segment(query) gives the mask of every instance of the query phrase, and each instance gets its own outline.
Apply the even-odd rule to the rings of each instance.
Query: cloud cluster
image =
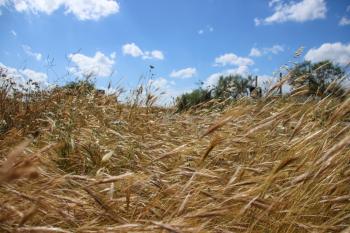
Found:
[[[262,88],[263,92],[269,91],[276,83],[280,81],[280,77],[268,75],[259,75],[258,78],[258,86]],[[282,86],[282,91],[283,93],[287,93],[291,91],[291,87],[288,83],[284,83]]]
[[[154,88],[159,90],[164,91],[164,89],[169,89],[171,85],[174,85],[174,82],[170,82],[166,79],[162,77],[159,78],[150,80],[149,82],[149,86],[150,85]]]
[[[133,57],[142,57],[142,59],[152,59],[163,60],[164,58],[163,52],[159,50],[148,51],[144,51],[140,48],[134,43],[127,43],[122,46],[122,51],[124,55],[129,55]]]
[[[31,47],[27,45],[22,45],[22,48],[25,53],[29,56],[34,58],[38,61],[40,61],[42,58],[42,54],[37,52],[33,52]]]
[[[103,53],[98,51],[93,57],[90,57],[79,53],[73,54],[69,54],[68,57],[75,65],[74,67],[69,67],[69,71],[79,76],[87,76],[91,75],[99,77],[107,77],[111,76],[114,71],[113,66],[115,62],[116,57],[115,53],[112,53],[109,57],[104,54]]]
[[[259,57],[263,55],[274,54],[274,55],[279,54],[279,53],[284,51],[284,47],[281,45],[274,45],[271,47],[267,47],[259,49],[253,47],[250,52],[249,56],[254,57]]]
[[[350,43],[348,44],[343,44],[339,42],[335,43],[326,43],[322,44],[319,48],[313,48],[308,51],[305,56],[305,59],[314,62],[319,62],[325,60],[330,60],[337,63],[341,65],[346,65],[350,63]]]
[[[313,20],[326,18],[327,8],[325,0],[302,0],[297,2],[293,1],[287,3],[281,0],[271,0],[269,3],[269,7],[272,7],[274,9],[274,13],[270,16],[263,19],[255,18],[255,25],[281,23],[289,21],[299,22],[303,22]]]
[[[344,16],[340,19],[339,24],[341,26],[345,26],[350,25],[350,18],[348,16]],[[350,5],[348,5],[346,9],[346,12],[350,12]]]
[[[41,72],[39,72],[29,69],[18,69],[10,67],[5,65],[0,62],[0,69],[3,69],[7,75],[15,81],[17,85],[21,85],[26,86],[26,81],[31,80],[34,82],[38,83],[40,87],[47,87],[48,85],[48,78],[46,74]]]
[[[223,71],[215,73],[211,75],[205,80],[203,85],[205,88],[209,88],[215,86],[220,76],[234,75],[238,75],[247,76],[249,73],[249,66],[250,66],[254,65],[254,61],[251,59],[247,57],[240,57],[233,53],[227,53],[215,58],[215,61],[214,66],[218,66],[223,67],[228,65],[235,66],[237,66],[235,68],[227,69]]]
[[[33,70],[29,69],[26,69],[22,70],[17,71],[27,79],[32,79],[34,81],[38,83],[47,85],[47,81],[48,79],[47,74],[41,72],[37,72]]]
[[[175,83],[174,81],[169,81],[166,79],[162,77],[152,80],[150,80],[148,84],[156,90],[156,95],[159,95],[160,97],[158,104],[165,106],[166,105],[171,104],[174,99],[178,96],[186,92],[184,89],[180,89],[176,88]]]
[[[224,66],[229,65],[246,66],[253,65],[254,63],[254,61],[252,59],[244,57],[240,57],[233,53],[227,53],[225,54],[220,56],[216,58],[215,59],[215,66]]]
[[[246,76],[249,74],[249,70],[247,66],[239,66],[239,67],[232,69],[228,69],[221,72],[215,73],[209,76],[204,82],[203,87],[206,88],[210,88],[215,87],[218,81],[221,76],[235,75],[239,75]]]
[[[70,13],[76,16],[80,20],[97,20],[103,17],[119,12],[119,3],[115,0],[97,0],[99,1],[91,0],[0,0],[0,6],[8,5],[13,6],[16,11],[36,14],[43,13],[50,15],[61,7],[65,8],[65,15]]]
[[[253,47],[250,52],[249,56],[254,57],[258,57],[262,56],[262,52],[257,48],[255,48]]]
[[[188,68],[186,68],[178,70],[173,70],[170,75],[170,77],[183,79],[190,78],[196,75],[197,73],[197,72],[196,68],[190,67]]]
[[[350,18],[346,17],[348,16],[343,16],[339,22],[339,25],[344,26],[350,25]]]
[[[214,31],[214,27],[213,27],[209,25],[207,25],[206,28],[198,30],[198,34],[201,35],[207,32],[211,32],[210,33]]]

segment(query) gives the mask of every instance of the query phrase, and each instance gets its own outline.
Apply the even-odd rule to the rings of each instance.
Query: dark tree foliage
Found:
[[[313,95],[323,97],[329,95],[340,96],[345,92],[340,82],[336,82],[339,80],[345,75],[345,71],[339,66],[329,61],[324,61],[316,63],[311,63],[310,61],[306,61],[299,64],[292,69],[291,74],[291,78],[289,83],[294,90],[299,88],[306,87],[308,88],[308,93],[305,95]]]
[[[82,80],[74,81],[70,82],[61,87],[57,86],[53,91],[57,91],[59,92],[64,91],[66,94],[76,96],[82,96],[87,95],[93,93],[98,93],[98,91],[96,88],[94,83],[89,80],[85,79],[86,80]]]
[[[176,99],[176,106],[179,111],[185,110],[197,105],[208,101],[212,99],[219,99],[223,100],[230,99],[237,99],[243,96],[247,96],[249,94],[249,90],[253,87],[252,83],[253,81],[251,77],[245,78],[239,75],[229,75],[227,76],[221,76],[218,81],[214,87],[210,87],[206,89],[201,87],[196,89],[189,93],[185,93]]]
[[[91,82],[87,80],[80,80],[78,81],[74,81],[70,82],[63,86],[64,89],[76,90],[83,89],[87,91],[91,91],[95,90],[95,85]]]
[[[189,93],[186,93],[176,98],[176,106],[178,111],[182,111],[188,109],[193,106],[206,102],[212,99],[211,94],[211,90],[204,89],[202,88],[198,88]]]
[[[231,75],[227,76],[221,76],[213,90],[214,98],[223,99],[231,98],[236,99],[242,96],[247,96],[248,94],[248,90],[252,85],[252,79],[251,77],[245,78],[240,75]]]

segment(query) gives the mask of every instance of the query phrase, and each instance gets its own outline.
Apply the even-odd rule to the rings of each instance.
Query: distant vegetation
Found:
[[[212,90],[208,90],[204,88],[200,87],[188,93],[183,94],[176,99],[176,106],[179,111],[181,111],[187,109],[192,106],[196,106],[197,105],[208,101],[212,99],[212,93],[211,95]]]
[[[66,84],[62,87],[61,88],[74,91],[78,91],[80,90],[86,92],[90,92],[96,90],[95,85],[93,82],[87,79],[82,80],[72,81]]]
[[[234,100],[247,95],[255,88],[252,77],[245,78],[240,75],[229,75],[227,76],[220,76],[217,83],[211,87],[205,87],[207,88],[201,86],[191,92],[183,94],[177,98],[176,102],[176,106],[179,111],[185,110],[198,105],[209,101],[213,99],[222,100],[232,99]]]
[[[329,95],[340,97],[344,94],[345,90],[341,83],[345,78],[345,72],[343,68],[329,61],[325,61],[314,63],[308,61],[295,65],[288,74],[289,76],[288,83],[292,88],[292,92],[302,92],[302,95],[307,96],[319,96],[323,97]],[[262,87],[258,87],[252,76],[244,77],[240,75],[229,75],[225,76],[221,76],[213,87],[203,87],[201,86],[191,92],[183,94],[176,99],[176,106],[179,111],[183,111],[214,99],[219,100],[228,100],[226,99],[236,100],[244,96],[250,95],[254,97],[258,97],[262,95]]]
[[[328,95],[331,95],[339,97],[344,94],[345,90],[341,83],[346,79],[345,72],[343,68],[329,61],[324,61],[316,63],[312,63],[308,61],[306,61],[295,66],[291,71],[290,75],[289,84],[293,87],[293,91],[298,91],[303,90],[306,92],[303,94],[310,96],[310,95],[324,97]]]

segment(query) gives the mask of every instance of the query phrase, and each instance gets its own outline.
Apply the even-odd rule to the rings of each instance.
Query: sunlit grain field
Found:
[[[0,143],[0,232],[234,232],[350,232],[350,106],[349,97],[342,100],[330,98],[320,100],[271,97],[256,100],[244,98],[231,105],[217,107],[220,103],[213,103],[209,106],[178,113],[171,109],[121,104],[115,101],[114,97],[98,95],[93,92],[86,95],[70,95],[60,91],[51,93],[30,105],[29,110],[22,107],[17,109],[16,121],[11,128],[1,134]]]

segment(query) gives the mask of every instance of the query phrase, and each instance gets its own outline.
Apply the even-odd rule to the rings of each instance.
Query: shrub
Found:
[[[189,93],[186,93],[182,95],[176,99],[176,107],[178,111],[181,111],[189,109],[189,108],[204,102],[211,100],[211,91],[206,89],[200,88],[198,88]]]
[[[73,81],[68,83],[61,88],[75,92],[79,92],[85,94],[87,94],[95,90],[96,90],[94,83],[92,82],[88,79],[83,79],[85,80]]]

